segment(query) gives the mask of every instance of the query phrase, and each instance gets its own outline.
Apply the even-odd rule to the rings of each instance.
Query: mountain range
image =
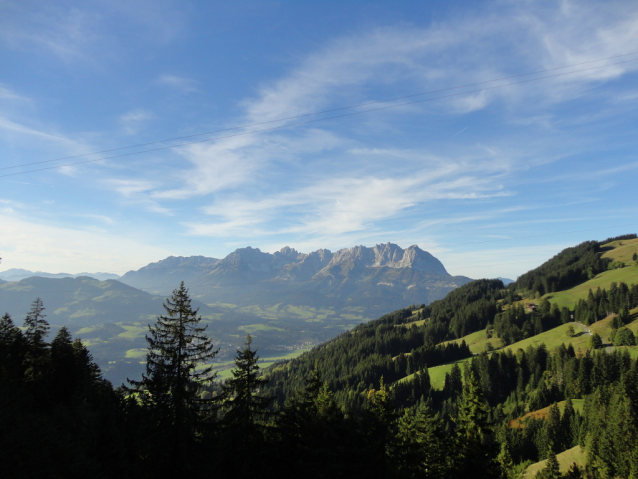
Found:
[[[471,280],[467,277],[450,275],[441,262],[429,253],[414,245],[404,249],[395,244],[387,243],[371,247],[359,246],[334,252],[323,248],[305,255],[288,246],[272,254],[249,247],[237,249],[221,260],[202,256],[172,257],[150,264],[136,271],[129,271],[119,279],[125,284],[157,294],[168,295],[183,279],[193,295],[205,303],[225,302],[239,305],[256,304],[295,304],[315,307],[352,308],[364,308],[367,315],[373,316],[403,305],[414,303],[426,303],[444,296],[449,291]]]
[[[426,304],[472,280],[462,276],[451,276],[439,260],[417,246],[404,248],[388,243],[371,247],[359,246],[334,252],[323,248],[305,255],[288,246],[272,254],[249,247],[238,249],[222,259],[200,256],[170,257],[125,274],[121,278],[102,281],[86,275],[69,275],[65,277],[38,272],[29,277],[0,284],[0,313],[9,312],[19,325],[36,296],[43,300],[48,320],[54,329],[66,324],[73,334],[82,338],[102,365],[108,378],[119,384],[128,377],[138,377],[141,371],[140,358],[144,355],[146,327],[163,313],[162,302],[184,280],[193,301],[208,326],[208,333],[220,349],[218,360],[229,360],[247,333],[251,334],[263,357],[276,357],[322,342],[384,313],[413,304]],[[0,278],[13,278],[29,274],[27,270],[10,270],[0,274]]]
[[[92,273],[84,272],[75,274],[63,273],[50,273],[39,271],[34,272],[29,270],[18,268],[13,268],[0,272],[0,280],[7,282],[18,281],[32,277],[55,278],[75,278],[85,276],[100,280],[117,279],[121,278],[118,274],[100,272],[96,273]]]

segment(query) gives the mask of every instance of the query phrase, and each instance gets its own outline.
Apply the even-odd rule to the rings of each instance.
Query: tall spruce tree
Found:
[[[470,477],[493,478],[499,477],[500,472],[496,458],[498,454],[494,440],[492,426],[489,421],[489,406],[483,395],[483,391],[480,384],[480,380],[472,369],[468,367],[465,371],[465,381],[463,385],[463,393],[460,399],[458,413],[454,420],[456,424],[457,448],[457,455],[455,459],[457,477],[462,478]]]
[[[212,366],[196,369],[216,356],[217,352],[213,346],[211,339],[204,334],[206,327],[199,326],[202,317],[197,315],[198,309],[193,310],[188,292],[182,281],[180,287],[174,290],[172,295],[164,304],[166,315],[159,316],[155,325],[149,327],[150,335],[146,336],[148,351],[146,358],[146,371],[141,381],[128,380],[138,390],[143,391],[142,397],[145,402],[157,408],[161,417],[177,430],[177,435],[186,434],[198,425],[201,411],[210,407],[214,399],[202,399],[198,394],[202,386],[215,379],[217,373],[212,373]]]
[[[224,410],[224,422],[228,425],[244,429],[243,434],[249,434],[257,431],[259,422],[268,415],[268,406],[274,398],[261,396],[257,393],[269,380],[262,378],[258,362],[259,358],[256,350],[252,348],[252,337],[248,335],[243,349],[238,349],[235,359],[236,368],[232,372],[232,378],[227,380],[223,388],[225,401]]]
[[[5,382],[7,383],[21,380],[24,372],[25,341],[22,332],[14,324],[9,314],[5,313],[0,320],[0,382]]]
[[[30,382],[43,380],[48,363],[47,358],[49,345],[44,340],[50,328],[49,323],[45,320],[44,308],[42,300],[38,297],[33,302],[30,310],[27,314],[24,324],[25,329],[24,334],[24,338],[26,342],[25,369],[25,376]]]
[[[406,477],[441,478],[448,477],[450,472],[451,458],[450,450],[453,445],[445,435],[443,422],[427,405],[422,404],[414,409],[405,411],[398,424],[397,445],[395,454],[399,469]]]
[[[223,416],[221,422],[223,428],[222,443],[223,467],[235,467],[238,473],[249,473],[261,471],[265,477],[269,474],[267,464],[271,456],[267,451],[266,434],[267,427],[265,420],[270,414],[268,408],[274,397],[265,396],[258,394],[268,381],[262,377],[258,363],[259,358],[256,350],[252,348],[252,337],[248,334],[243,348],[237,350],[235,361],[236,368],[232,370],[232,377],[226,381],[223,387]]]

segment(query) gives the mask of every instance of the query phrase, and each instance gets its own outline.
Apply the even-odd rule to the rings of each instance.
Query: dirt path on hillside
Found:
[[[579,322],[577,322],[573,323],[580,327],[585,335],[592,336],[591,330],[585,325]],[[611,353],[613,351],[614,347],[613,345],[607,345],[603,348],[607,353]]]
[[[592,336],[592,334],[589,328],[585,325],[579,322],[575,322],[574,324],[575,324],[581,328],[585,335]]]

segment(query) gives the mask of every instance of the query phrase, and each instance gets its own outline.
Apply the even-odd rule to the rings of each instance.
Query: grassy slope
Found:
[[[638,238],[630,240],[614,241],[603,246],[608,247],[613,249],[604,253],[602,257],[611,259],[614,261],[622,261],[627,264],[631,263],[633,254],[638,254]]]
[[[544,296],[552,303],[557,303],[559,307],[566,307],[573,309],[576,302],[580,299],[587,299],[589,290],[595,291],[599,287],[602,289],[609,289],[611,283],[616,282],[618,283],[623,282],[629,285],[638,284],[638,266],[632,265],[623,268],[604,272],[598,275],[594,278],[571,289],[559,292],[548,294]]]
[[[501,345],[501,341],[497,337],[487,338],[485,330],[480,330],[459,339],[446,342],[442,344],[454,343],[461,344],[464,340],[473,354],[478,354],[486,350],[488,341],[494,348],[499,348]]]
[[[567,450],[557,455],[557,459],[562,473],[565,473],[570,467],[574,463],[578,464],[578,466],[584,467],[586,463],[586,455],[584,450],[579,446]],[[545,468],[546,464],[546,460],[530,465],[526,470],[524,477],[530,479],[536,475],[541,470]]]
[[[454,364],[458,363],[462,370],[463,367],[462,364],[472,359],[470,357],[465,359],[461,360],[430,368],[428,368],[428,372],[430,376],[431,385],[433,389],[442,390],[445,382],[445,375],[450,372]],[[412,381],[414,377],[414,373],[399,380],[398,382]]]
[[[609,258],[615,261],[622,261],[627,264],[624,268],[603,272],[591,280],[568,290],[555,293],[551,293],[544,296],[553,303],[557,303],[561,307],[565,306],[573,309],[576,302],[580,299],[586,299],[588,294],[589,290],[595,291],[599,287],[609,289],[611,282],[623,282],[629,285],[638,284],[638,266],[635,265],[632,259],[634,253],[638,254],[638,239],[630,240],[616,241],[604,245],[605,248],[613,248],[603,254],[603,258]]]
[[[568,324],[572,324],[576,331],[582,328],[575,323],[569,323],[511,345],[506,348],[516,352],[519,348],[524,350],[529,346],[537,346],[544,342],[549,351],[563,344],[571,344],[577,352],[584,353],[587,349],[590,336],[583,333],[579,333],[571,338],[566,335]],[[444,387],[445,374],[450,372],[454,363],[449,363],[428,369],[433,389],[440,390]],[[602,337],[604,342],[608,343],[608,337],[611,330],[611,317],[588,326],[592,333],[596,332]],[[488,341],[485,339],[478,339],[469,347],[475,354],[479,346],[483,345]],[[462,338],[468,342],[485,335],[485,331],[480,331]],[[634,334],[638,334],[638,318],[627,326]],[[621,348],[627,349],[633,358],[638,358],[638,346]],[[410,375],[399,381],[411,381],[414,375]],[[470,360],[471,358],[458,361],[459,365]],[[492,340],[493,345],[496,345],[496,341]],[[632,311],[638,313],[638,308]]]
[[[510,421],[509,426],[515,428],[517,428],[529,418],[532,417],[537,418],[541,418],[545,419],[549,416],[549,412],[550,406],[536,411],[530,412],[519,418]],[[573,399],[572,401],[574,409],[578,412],[582,413],[584,405],[584,399]],[[565,409],[566,401],[557,402],[561,415]]]
[[[609,289],[611,282],[624,282],[629,285],[638,283],[638,266],[633,265],[632,255],[638,252],[638,239],[609,242],[604,247],[613,248],[604,253],[602,257],[608,257],[615,261],[623,261],[629,265],[624,268],[608,271],[600,274],[591,280],[568,290],[556,293],[552,293],[545,296],[552,302],[572,309],[579,299],[586,299],[590,288],[594,290],[598,287]],[[567,336],[568,323],[551,330],[508,346],[511,350],[525,349],[529,346],[537,346],[544,342],[549,351],[563,344],[567,345],[571,343],[575,350],[583,352],[587,349],[590,336],[584,333],[581,326],[570,322],[576,332],[574,337]],[[494,348],[499,348],[501,344],[498,338],[488,339],[484,331],[477,331],[457,340],[451,341],[459,344],[464,340],[468,345],[472,353],[477,354],[486,350],[488,341]],[[444,384],[445,374],[449,373],[454,362],[429,369],[432,387],[441,390]],[[609,343],[609,334],[611,330],[611,318],[607,318],[589,326],[590,331],[598,333],[605,343]],[[628,327],[638,336],[638,308],[633,310],[634,320]],[[632,357],[638,357],[638,346],[622,348],[628,349]],[[414,375],[410,375],[400,381],[411,381]],[[424,320],[409,324],[423,324]],[[527,299],[523,302],[538,302]]]

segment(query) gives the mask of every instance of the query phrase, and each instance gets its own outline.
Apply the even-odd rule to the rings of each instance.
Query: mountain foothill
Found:
[[[29,305],[22,329],[6,313],[0,321],[0,460],[18,468],[22,477],[36,477],[44,470],[51,477],[154,477],[179,474],[207,475],[216,470],[276,477],[490,478],[593,479],[638,478],[638,236],[631,234],[599,241],[588,241],[567,249],[506,285],[501,279],[470,280],[450,277],[438,260],[414,247],[403,250],[391,244],[331,252],[322,250],[305,256],[287,247],[272,255],[248,247],[219,260],[201,257],[170,258],[128,275],[141,282],[149,280],[151,271],[171,280],[182,265],[192,273],[192,282],[233,289],[236,282],[266,284],[261,291],[278,292],[271,284],[297,285],[300,291],[314,284],[321,302],[332,296],[346,303],[355,293],[384,295],[390,282],[408,292],[431,281],[445,282],[451,290],[435,300],[410,304],[344,330],[303,353],[263,364],[257,339],[286,320],[271,307],[272,319],[248,325],[237,314],[234,334],[243,333],[244,343],[234,351],[227,376],[212,368],[222,351],[214,337],[226,311],[220,304],[190,294],[182,281],[165,300],[118,281],[87,278],[29,278],[0,285],[3,305],[40,287],[49,287],[48,305],[39,297]],[[75,340],[66,326],[53,331],[46,319],[69,313],[69,324],[110,301],[122,301],[121,314],[135,306],[165,306],[147,331],[148,350],[141,346],[135,359],[144,364],[145,374],[115,388],[104,376],[105,363],[92,355],[99,345],[117,340],[128,341],[141,331],[139,323],[101,322],[80,329]],[[245,309],[238,292],[230,310]],[[298,319],[306,328],[318,319],[318,313],[309,322]]]
[[[0,278],[9,281],[0,285],[0,303],[2,309],[16,318],[24,314],[35,297],[42,298],[54,332],[65,324],[73,334],[82,338],[103,367],[105,376],[117,385],[142,373],[147,327],[162,311],[162,302],[183,280],[208,329],[208,333],[220,348],[216,361],[228,364],[246,334],[250,333],[264,358],[280,358],[299,353],[373,318],[406,305],[427,303],[445,296],[449,291],[470,281],[467,277],[450,275],[438,259],[415,245],[404,249],[395,244],[387,243],[371,247],[359,246],[334,252],[323,248],[305,255],[288,246],[272,254],[249,247],[237,249],[221,260],[203,256],[169,257],[118,277],[100,280],[105,273],[78,275],[35,273],[16,269],[0,272]]]

